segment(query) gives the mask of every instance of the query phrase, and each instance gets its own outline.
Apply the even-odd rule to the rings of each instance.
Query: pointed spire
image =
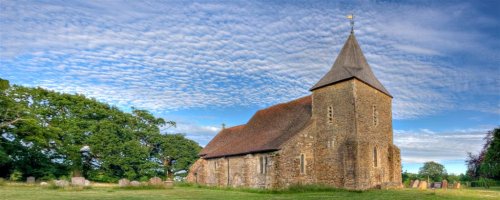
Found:
[[[388,91],[385,88],[378,80],[373,73],[363,54],[359,45],[352,31],[347,40],[329,72],[323,77],[310,89],[311,91],[346,80],[353,78],[355,78],[388,95],[392,97]]]

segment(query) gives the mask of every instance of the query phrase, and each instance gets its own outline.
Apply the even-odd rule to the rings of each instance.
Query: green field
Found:
[[[254,199],[337,199],[367,199],[371,200],[384,199],[500,199],[500,190],[469,189],[451,190],[421,191],[414,189],[390,190],[373,190],[361,192],[340,191],[306,192],[292,192],[294,191],[271,193],[267,193],[263,191],[253,191],[233,190],[215,189],[191,187],[176,187],[172,189],[138,189],[130,190],[111,187],[94,187],[90,189],[77,190],[75,189],[52,189],[35,186],[8,185],[6,186],[0,186],[0,199],[5,200],[21,200],[44,199],[49,200],[70,199],[75,200],[80,199],[85,200],[104,199],[102,200],[113,199],[142,199],[146,200],[165,199]]]

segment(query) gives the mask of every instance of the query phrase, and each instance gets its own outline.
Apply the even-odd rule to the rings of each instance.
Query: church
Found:
[[[399,148],[393,144],[392,111],[392,96],[376,77],[364,56],[352,30],[331,69],[310,90],[312,94],[289,102],[275,105],[259,111],[245,124],[223,129],[206,145],[199,154],[200,158],[190,167],[187,182],[211,186],[263,188],[284,188],[293,185],[317,184],[356,190],[363,190],[373,188],[390,188],[401,187],[401,161]]]

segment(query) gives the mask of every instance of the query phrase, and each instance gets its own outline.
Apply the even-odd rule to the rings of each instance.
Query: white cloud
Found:
[[[189,133],[185,136],[188,138],[194,140],[204,147],[221,129],[221,127],[211,126],[205,126],[194,124],[195,123],[180,121],[182,122],[177,122],[177,126],[168,130],[165,131],[168,133]]]
[[[394,130],[394,143],[401,149],[402,159],[402,163],[423,163],[429,161],[434,161],[438,162],[458,160],[465,160],[468,152],[476,154],[480,151],[484,143],[484,138],[486,134],[491,128],[478,128],[474,129],[453,130],[447,131],[434,131],[427,129],[423,129],[414,131],[410,130]]]
[[[0,56],[1,76],[7,77],[15,82],[67,92],[78,92],[123,107],[133,106],[160,112],[167,110],[185,109],[216,106],[252,105],[267,106],[309,94],[308,89],[327,72],[348,34],[348,23],[343,16],[352,10],[340,5],[317,6],[285,5],[235,2],[231,3],[212,3],[128,2],[111,1],[101,2],[14,2],[2,1],[0,8]],[[443,60],[448,59],[449,54],[457,51],[473,53],[479,50],[491,59],[498,59],[493,55],[487,54],[489,46],[477,46],[479,40],[488,39],[483,33],[457,31],[448,23],[455,18],[460,18],[468,7],[460,4],[447,8],[422,8],[414,6],[399,6],[367,2],[367,5],[359,5],[354,8],[360,14],[356,22],[356,33],[364,51],[377,76],[394,96],[394,119],[416,118],[451,109],[475,110],[498,113],[500,109],[500,103],[490,101],[491,97],[498,97],[500,81],[492,76],[499,73],[498,67],[491,66],[476,70],[461,66],[452,66]],[[390,8],[391,12],[378,12]],[[484,23],[492,23],[487,19],[483,19]],[[473,104],[465,104],[461,102],[477,102]]]

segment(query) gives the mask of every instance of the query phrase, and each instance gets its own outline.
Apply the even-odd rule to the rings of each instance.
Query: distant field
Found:
[[[128,190],[111,187],[94,187],[90,189],[81,190],[67,189],[53,189],[43,188],[36,186],[10,185],[0,186],[0,199],[5,200],[30,200],[34,199],[47,200],[57,200],[61,199],[82,200],[103,200],[126,199],[134,200],[177,199],[257,199],[261,200],[266,199],[362,199],[374,200],[391,199],[500,199],[500,191],[498,188],[489,190],[479,189],[472,189],[450,190],[445,191],[441,190],[431,191],[433,190],[422,191],[410,189],[394,190],[373,190],[362,192],[336,191],[314,192],[287,192],[274,194],[251,191],[228,190],[191,187],[176,187],[172,189],[156,189]]]

